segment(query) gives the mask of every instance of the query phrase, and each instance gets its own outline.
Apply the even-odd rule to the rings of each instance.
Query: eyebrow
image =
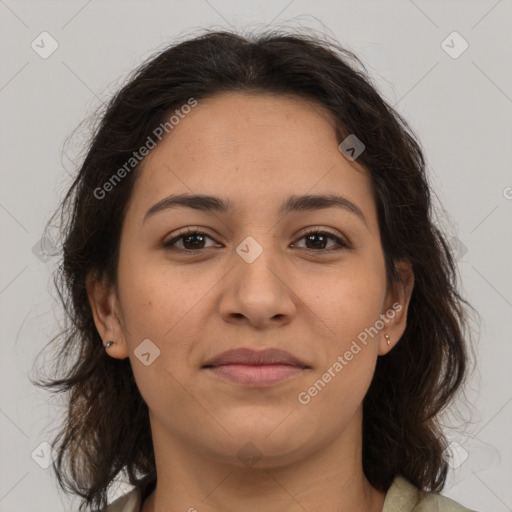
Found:
[[[233,210],[234,206],[232,201],[215,196],[199,194],[179,194],[166,197],[156,203],[148,209],[144,217],[143,222],[150,216],[162,211],[173,208],[188,208],[206,212],[228,213]],[[292,212],[299,212],[320,210],[335,207],[343,209],[358,216],[366,226],[368,226],[365,218],[360,208],[344,196],[329,194],[327,195],[292,195],[282,203],[278,211],[278,215],[283,216]]]

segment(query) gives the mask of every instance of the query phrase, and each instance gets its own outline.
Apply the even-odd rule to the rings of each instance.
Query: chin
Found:
[[[307,451],[314,451],[313,440],[304,433],[299,427],[291,429],[286,427],[282,424],[278,426],[274,421],[264,421],[259,423],[252,422],[234,426],[228,430],[232,437],[222,436],[222,439],[216,439],[212,441],[211,437],[205,440],[208,444],[208,449],[216,459],[219,459],[226,463],[240,467],[269,468],[281,467],[293,463],[307,455]]]

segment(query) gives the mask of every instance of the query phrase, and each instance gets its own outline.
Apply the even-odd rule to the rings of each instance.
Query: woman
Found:
[[[357,57],[333,43],[298,34],[268,33],[250,37],[224,32],[211,32],[169,47],[141,67],[109,103],[77,177],[61,206],[67,214],[60,286],[71,322],[62,357],[77,359],[65,376],[44,385],[70,391],[67,423],[53,444],[61,441],[55,468],[59,482],[83,498],[81,511],[94,506],[106,511],[318,511],[384,511],[469,510],[440,494],[447,475],[446,442],[436,418],[462,388],[468,370],[465,302],[456,289],[456,270],[444,236],[432,223],[430,194],[422,151],[407,123],[380,96],[364,72],[349,63]],[[108,506],[107,488],[123,472],[135,489]]]

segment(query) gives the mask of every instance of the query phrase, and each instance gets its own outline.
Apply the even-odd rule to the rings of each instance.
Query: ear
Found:
[[[383,310],[381,316],[384,320],[384,328],[381,330],[379,340],[379,355],[385,355],[392,349],[402,336],[406,328],[407,313],[414,286],[414,275],[412,269],[412,264],[407,260],[401,260],[395,264],[398,276],[398,282],[389,283]],[[390,342],[389,346],[387,341],[386,334],[388,335]]]
[[[119,301],[115,285],[110,283],[104,278],[100,278],[96,273],[90,273],[86,279],[86,285],[87,293],[93,316],[96,327],[104,345],[109,341],[114,341],[114,344],[104,350],[111,356],[120,360],[128,357],[129,352],[124,333],[123,324],[121,320]]]

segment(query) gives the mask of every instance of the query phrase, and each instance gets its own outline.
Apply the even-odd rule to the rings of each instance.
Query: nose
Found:
[[[286,271],[284,259],[272,253],[271,249],[259,250],[254,239],[240,244],[233,259],[234,267],[224,281],[224,287],[219,308],[222,318],[227,322],[246,322],[257,328],[262,329],[277,325],[281,326],[290,322],[296,313],[298,296],[294,293],[291,278],[291,273]]]

